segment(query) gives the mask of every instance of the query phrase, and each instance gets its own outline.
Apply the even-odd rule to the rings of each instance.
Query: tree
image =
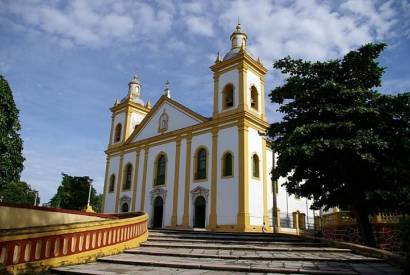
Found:
[[[279,111],[284,114],[282,121],[271,125],[267,134],[272,138],[274,150],[278,153],[277,167],[272,174],[274,181],[281,177],[286,177],[285,185],[289,193],[314,199],[313,207],[337,207],[349,210],[355,215],[362,240],[366,245],[375,246],[375,241],[369,219],[369,214],[393,205],[392,201],[400,199],[391,195],[403,186],[408,186],[409,167],[408,163],[409,133],[408,106],[401,101],[404,97],[408,99],[408,95],[383,96],[372,89],[381,85],[381,77],[384,71],[376,60],[386,45],[382,44],[367,44],[355,51],[351,51],[341,59],[322,62],[311,62],[293,59],[289,57],[276,61],[273,66],[287,76],[284,85],[275,88],[270,94],[271,101],[280,104]],[[395,159],[394,153],[400,151],[400,158]],[[395,111],[400,104],[402,114]],[[401,167],[405,171],[399,171],[393,166]]]
[[[2,75],[0,75],[0,188],[4,188],[8,183],[18,183],[20,179],[20,175],[22,171],[24,159],[22,155],[23,143],[18,132],[20,129],[20,125],[18,117],[19,112],[15,104],[11,90],[8,83]]]
[[[5,202],[23,204],[34,205],[38,205],[40,202],[40,198],[38,195],[38,191],[32,189],[30,185],[25,182],[12,182],[6,185],[0,189],[0,201]]]
[[[83,210],[87,205],[89,189],[90,185],[93,181],[90,177],[86,176],[80,177],[72,176],[62,173],[63,178],[61,184],[58,188],[57,193],[51,198],[50,203],[52,207],[62,208],[66,209],[77,210]],[[98,196],[96,196],[96,191],[93,186],[91,189],[90,204],[94,209],[101,208],[98,204],[99,202]]]
[[[91,206],[92,205],[95,212],[100,213],[102,212],[102,206],[103,194],[99,194],[95,196],[91,202]]]

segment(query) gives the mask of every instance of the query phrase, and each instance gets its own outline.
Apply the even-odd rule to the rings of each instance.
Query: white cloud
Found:
[[[94,47],[106,45],[116,41],[132,41],[138,39],[151,38],[162,33],[168,32],[171,28],[173,15],[166,9],[160,8],[156,10],[151,6],[142,2],[128,1],[119,2],[115,1],[84,1],[76,0],[67,2],[47,1],[40,2],[36,1],[26,1],[23,5],[20,1],[12,2],[8,2],[5,8],[9,12],[20,17],[28,29],[35,28],[55,38],[63,40],[62,45],[69,45],[69,40],[74,44]]]
[[[234,26],[239,15],[243,27],[249,36],[249,44],[251,51],[260,56],[266,61],[290,55],[314,60],[338,57],[351,49],[368,42],[387,38],[391,33],[392,26],[397,23],[395,19],[395,12],[390,1],[378,6],[374,1],[362,0],[349,1],[339,6],[331,7],[327,2],[311,0],[284,2],[259,1],[257,5],[254,1],[236,0],[220,15],[220,26]]]
[[[195,34],[206,36],[213,36],[214,33],[212,24],[206,17],[200,16],[196,16],[190,15],[185,18],[185,22],[188,29],[190,31]]]

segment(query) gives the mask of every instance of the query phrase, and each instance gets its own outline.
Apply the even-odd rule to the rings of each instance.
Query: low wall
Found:
[[[315,229],[321,232],[322,237],[326,239],[361,244],[360,236],[355,219],[351,217],[350,213],[346,211],[341,211],[334,213],[323,215],[321,219],[318,217],[315,218]],[[399,223],[400,215],[386,214],[372,216],[371,220],[373,231],[377,247],[397,254],[402,254],[401,247],[401,243]]]
[[[107,217],[103,215],[84,215],[84,212],[50,208],[29,206],[25,205],[19,205],[4,203],[0,203],[0,230],[22,228],[27,227],[40,226],[64,224],[79,222],[96,221],[106,219]]]
[[[95,261],[97,257],[115,254],[121,252],[125,249],[139,246],[140,243],[146,241],[148,236],[147,223],[148,215],[144,213],[126,213],[128,214],[110,215],[105,215],[98,220],[85,221],[66,224],[39,226],[2,230],[0,232],[0,266],[3,266],[3,272],[0,267],[0,274],[5,271],[12,274],[17,274],[38,272],[42,272],[52,267],[62,266]],[[94,216],[97,217],[102,215],[94,214],[82,213],[86,216],[90,217]],[[76,214],[81,215],[82,211]]]

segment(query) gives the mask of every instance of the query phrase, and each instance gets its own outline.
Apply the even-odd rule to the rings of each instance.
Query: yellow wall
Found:
[[[65,224],[81,222],[94,221],[101,221],[106,219],[98,217],[82,215],[64,213],[44,211],[32,209],[10,207],[8,206],[0,206],[0,229],[13,229],[25,227],[29,227],[50,225]]]

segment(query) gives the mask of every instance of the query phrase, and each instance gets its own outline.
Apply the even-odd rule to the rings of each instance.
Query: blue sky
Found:
[[[282,82],[281,76],[272,69],[272,61],[288,55],[313,60],[321,60],[340,57],[345,53],[365,43],[381,41],[390,44],[380,59],[381,65],[388,67],[380,90],[385,93],[396,93],[410,90],[410,1],[384,1],[366,0],[332,1],[307,0],[299,1],[167,1],[118,1],[104,0],[96,1],[0,0],[0,73],[4,75],[11,86],[20,114],[24,144],[25,168],[21,178],[40,191],[42,202],[47,202],[55,192],[61,181],[61,172],[79,176],[90,175],[98,191],[102,191],[105,166],[105,150],[108,142],[110,122],[110,109],[116,98],[121,98],[126,94],[128,81],[135,72],[140,76],[142,84],[142,97],[154,104],[161,94],[166,80],[169,80],[173,98],[205,116],[211,116],[213,80],[209,66],[213,64],[218,50],[223,54],[230,48],[229,34],[233,31],[239,17],[244,31],[248,33],[248,48],[254,56],[259,56],[269,71],[265,85],[267,92]],[[270,122],[281,118],[275,111],[275,107],[267,103],[267,110]]]

